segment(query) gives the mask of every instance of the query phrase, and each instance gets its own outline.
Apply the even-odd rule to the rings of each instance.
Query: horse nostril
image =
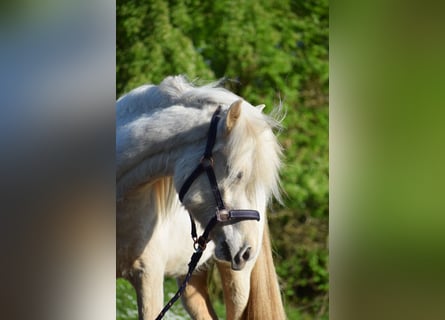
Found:
[[[242,258],[246,261],[248,261],[250,257],[251,249],[250,245],[249,248],[248,246],[243,254],[242,253]]]
[[[247,247],[242,248],[235,256],[232,261],[232,269],[235,270],[239,270],[243,269],[247,261],[250,259],[251,255],[251,247],[249,246],[245,246]]]

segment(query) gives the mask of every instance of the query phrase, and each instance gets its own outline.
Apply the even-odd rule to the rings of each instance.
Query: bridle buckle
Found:
[[[221,209],[217,208],[216,213],[217,220],[220,222],[224,222],[230,220],[231,216],[230,213],[231,212],[226,209]]]
[[[198,238],[193,238],[194,242],[193,246],[195,250],[195,252],[204,251],[206,248],[207,243],[206,238],[205,240],[202,236]]]
[[[200,162],[203,168],[205,169],[209,167],[213,167],[214,164],[213,157],[209,157],[203,156],[200,160]]]

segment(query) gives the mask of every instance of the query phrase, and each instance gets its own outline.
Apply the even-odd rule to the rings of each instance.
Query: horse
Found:
[[[180,201],[179,193],[207,150],[210,118],[214,118],[218,108],[220,121],[215,125],[210,166],[214,172],[216,188],[228,209],[249,209],[259,213],[258,220],[224,221],[217,223],[209,234],[209,239],[200,261],[181,298],[185,308],[193,319],[217,319],[207,289],[208,267],[215,263],[221,277],[227,319],[286,319],[274,265],[267,222],[266,209],[272,197],[280,199],[279,173],[282,151],[273,131],[280,122],[263,113],[264,104],[256,107],[216,83],[200,86],[194,85],[183,76],[169,76],[158,85],[143,85],[120,97],[116,104],[116,276],[127,279],[136,290],[139,319],[154,319],[162,308],[164,276],[176,277],[180,283],[187,272],[187,265],[196,245],[190,236],[190,220],[195,221],[197,232],[201,234],[216,213],[215,192],[205,175],[196,176]]]

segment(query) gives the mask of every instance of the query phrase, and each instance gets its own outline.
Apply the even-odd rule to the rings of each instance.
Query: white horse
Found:
[[[128,279],[136,289],[138,303],[139,319],[154,319],[163,307],[163,275],[176,277],[180,280],[187,273],[189,260],[194,251],[190,231],[190,214],[197,222],[199,235],[215,214],[215,198],[205,174],[199,176],[191,185],[181,203],[177,195],[185,181],[199,163],[206,146],[210,120],[218,106],[222,107],[221,119],[216,128],[216,140],[213,149],[213,165],[219,190],[228,209],[253,209],[260,213],[260,221],[219,222],[210,234],[210,241],[193,276],[182,297],[183,303],[193,319],[218,319],[210,303],[207,288],[207,264],[215,261],[222,278],[227,319],[285,319],[272,256],[266,214],[266,207],[271,196],[279,197],[278,174],[281,150],[271,129],[279,123],[262,113],[263,106],[254,107],[231,92],[213,85],[195,87],[180,76],[166,78],[159,86],[147,85],[135,89],[118,100],[116,108],[117,124],[116,132],[117,180],[117,276]]]

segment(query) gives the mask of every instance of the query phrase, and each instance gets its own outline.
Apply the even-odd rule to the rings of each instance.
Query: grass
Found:
[[[137,319],[138,314],[137,311],[137,304],[135,291],[129,282],[119,278],[116,282],[116,294],[117,320],[132,320]],[[191,319],[183,307],[180,301],[176,302],[165,316],[164,319]],[[174,295],[177,290],[177,285],[175,280],[170,278],[166,278],[164,284],[164,303],[167,303],[170,298]],[[225,319],[225,314],[224,305],[219,301],[213,304],[220,319]]]
[[[116,282],[116,296],[117,320],[136,320],[138,316],[137,311],[137,305],[135,292],[130,283],[122,279],[118,279]],[[286,305],[286,313],[289,320],[310,320],[314,319],[327,320],[327,316],[318,318],[303,312],[294,306]],[[191,319],[186,312],[181,303],[182,302],[177,301],[165,316],[164,319],[170,320]],[[175,280],[167,277],[164,284],[164,302],[166,303],[175,293],[177,289],[177,285]],[[218,300],[213,301],[213,305],[217,314],[220,319],[225,319],[225,308],[223,302],[217,299]]]

